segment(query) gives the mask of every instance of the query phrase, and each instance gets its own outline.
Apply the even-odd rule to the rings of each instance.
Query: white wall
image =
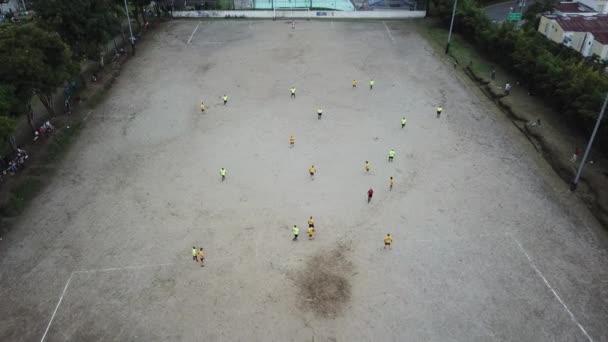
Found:
[[[378,11],[300,11],[280,10],[272,11],[267,11],[177,11],[173,12],[173,18],[225,18],[226,16],[242,18],[275,18],[289,18],[304,19],[308,18],[321,19],[348,18],[388,19],[415,18],[423,18],[427,12],[423,11],[394,10]]]
[[[0,10],[2,11],[2,15],[8,13],[10,8],[16,15],[20,11],[21,5],[20,1],[16,0],[10,0],[6,3],[0,3]]]

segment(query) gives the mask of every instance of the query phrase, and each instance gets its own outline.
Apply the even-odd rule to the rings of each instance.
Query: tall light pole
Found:
[[[22,0],[22,4],[24,12],[28,13],[27,12],[27,10],[24,0]]]
[[[449,52],[450,43],[452,32],[454,21],[457,4],[457,0],[454,0],[451,22],[449,31],[448,38],[446,46],[445,53],[448,54]]]
[[[130,35],[130,41],[132,48],[133,55],[135,55],[135,38],[134,40],[132,29],[130,20],[128,7],[127,2],[127,0],[124,0],[125,9],[128,23]]]
[[[608,94],[607,94],[600,113],[598,117],[593,131],[585,151],[582,159],[580,162],[578,170],[576,175],[574,179],[571,184],[570,189],[571,191],[575,191],[577,187],[584,166],[592,145],[597,132],[604,114],[606,107],[608,103]]]

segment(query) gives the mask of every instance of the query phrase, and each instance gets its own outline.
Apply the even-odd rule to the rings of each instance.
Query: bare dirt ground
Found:
[[[37,198],[15,228],[0,241],[0,341],[127,341],[608,341],[608,237],[582,203],[577,200],[509,120],[441,61],[416,31],[415,22],[298,22],[294,31],[286,21],[200,21],[186,21],[170,22],[143,42],[135,59],[129,62],[107,98],[87,118],[86,127],[53,183]],[[205,247],[208,264],[201,269],[190,258],[192,245]],[[305,232],[307,216],[315,216],[316,240],[308,241]],[[386,232],[394,236],[393,250],[382,250]],[[292,242],[291,225],[301,227],[300,241]],[[365,200],[368,187],[377,189],[371,204]],[[312,181],[306,170],[313,163],[319,171]],[[386,160],[390,147],[398,153],[393,164]],[[227,181],[220,182],[219,167],[228,168]],[[207,111],[201,115],[198,105],[202,97],[208,103]],[[291,85],[297,86],[297,100],[288,97]],[[444,114],[437,120],[434,107],[444,106]],[[395,176],[395,188],[388,192],[388,177]],[[400,117],[407,115],[408,128],[401,130]],[[373,164],[370,175],[363,170],[366,159]],[[377,82],[372,92],[366,87],[370,77]],[[291,134],[297,138],[294,149],[287,146]],[[224,92],[230,97],[227,107],[220,103]],[[316,108],[324,108],[323,120],[317,120]],[[358,89],[351,89],[352,78],[361,80]]]

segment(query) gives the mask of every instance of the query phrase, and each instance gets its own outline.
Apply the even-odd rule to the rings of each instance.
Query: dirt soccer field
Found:
[[[411,22],[297,22],[295,30],[288,21],[173,21],[147,37],[106,98],[95,110],[87,114],[86,127],[53,183],[35,201],[15,228],[0,243],[0,341],[365,341],[608,341],[608,236],[505,116],[436,56]],[[191,260],[191,246],[204,246],[207,260],[204,269]],[[314,241],[307,240],[307,218],[313,215],[317,229]],[[383,237],[393,234],[393,250],[383,250]],[[300,227],[299,242],[292,241],[292,225]],[[314,164],[318,172],[312,181],[307,169]],[[227,168],[227,181],[221,182],[219,168]],[[204,115],[198,110],[201,98],[208,104]],[[371,203],[367,204],[367,189],[376,189]],[[390,148],[397,152],[393,163],[387,161]],[[290,99],[290,86],[297,87],[297,99]],[[436,119],[435,106],[443,105],[443,115]],[[403,114],[409,120],[404,130],[399,123]],[[289,135],[295,135],[295,148],[289,148]],[[395,187],[389,192],[389,176],[395,177]],[[371,162],[371,171],[366,175],[364,161]],[[222,94],[229,95],[228,105],[222,105]],[[318,121],[317,108],[325,110]],[[369,79],[376,80],[370,92]]]

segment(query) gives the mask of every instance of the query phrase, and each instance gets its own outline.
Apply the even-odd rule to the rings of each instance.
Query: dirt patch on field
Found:
[[[341,312],[344,306],[351,299],[351,287],[350,278],[352,274],[352,265],[345,255],[351,250],[348,245],[340,244],[336,249],[329,251],[321,252],[308,260],[304,269],[297,274],[296,279],[296,283],[299,290],[299,303],[301,308],[308,310],[325,317],[334,317]]]

